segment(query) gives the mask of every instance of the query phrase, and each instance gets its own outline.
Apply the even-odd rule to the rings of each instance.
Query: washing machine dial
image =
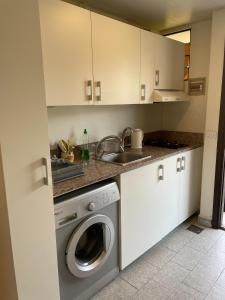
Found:
[[[90,211],[94,211],[96,208],[96,204],[94,202],[90,202],[88,205],[88,210]]]

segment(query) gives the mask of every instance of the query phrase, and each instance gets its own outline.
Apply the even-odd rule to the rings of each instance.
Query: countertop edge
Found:
[[[60,183],[53,184],[53,197],[55,198],[74,191],[91,185],[117,176],[124,173],[128,172],[153,163],[159,161],[163,160],[169,157],[177,155],[181,153],[193,150],[197,148],[200,148],[204,146],[200,144],[195,144],[197,145],[191,145],[191,146],[180,149],[174,149],[174,151],[161,155],[143,160],[140,162],[135,162],[125,166],[120,166],[113,164],[112,163],[95,161],[95,163],[104,164],[104,166],[108,165],[114,165],[116,170],[112,171],[112,170],[104,176],[99,176],[93,179],[94,180],[89,180],[87,183],[81,184],[76,185],[74,181],[78,180],[77,179],[77,178],[64,181],[64,184],[67,183],[68,187],[63,189],[63,187],[60,192],[56,192],[55,190]],[[158,148],[158,151],[162,150],[162,148]],[[165,149],[164,150],[166,153]],[[86,176],[88,175],[83,175]]]

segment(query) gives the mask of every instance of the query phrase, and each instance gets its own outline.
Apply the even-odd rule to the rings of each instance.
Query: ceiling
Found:
[[[212,11],[225,7],[225,0],[74,0],[70,0],[67,2],[78,2],[83,6],[94,9],[100,12],[103,12],[112,16],[125,20],[129,22],[154,31],[160,31],[207,19],[211,17]]]

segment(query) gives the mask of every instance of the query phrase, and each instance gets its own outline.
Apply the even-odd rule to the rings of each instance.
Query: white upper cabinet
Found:
[[[93,58],[94,90],[94,98],[95,104],[132,104],[139,103],[140,67],[140,29],[127,24],[95,13],[91,13],[92,25],[92,36]]]
[[[74,5],[58,0],[39,0],[43,60],[47,106],[80,105],[96,104],[105,105],[151,103],[153,89],[183,89],[184,55],[184,47],[182,43],[152,33],[127,24],[89,11]]]
[[[152,102],[151,98],[154,87],[154,72],[155,68],[154,53],[154,36],[151,32],[143,30],[141,30],[141,65],[140,86],[140,103],[152,103]]]
[[[184,88],[184,44],[162,36],[156,34],[152,34],[154,38],[155,54],[155,70],[154,89],[170,89],[183,90]]]
[[[91,103],[91,95],[92,91],[89,85],[92,85],[92,59],[91,36],[91,24],[90,11],[81,8],[58,0],[40,0],[40,9],[41,31],[44,71],[46,94],[46,101],[48,106],[67,105],[83,105]]]

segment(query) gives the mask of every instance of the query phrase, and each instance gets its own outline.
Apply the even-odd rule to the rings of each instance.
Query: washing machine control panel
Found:
[[[57,229],[76,221],[95,212],[99,211],[105,207],[119,200],[120,196],[119,190],[117,185],[114,181],[94,189],[90,189],[83,193],[79,195],[66,200],[66,201],[55,204],[54,208],[56,228]]]
[[[88,207],[87,207],[89,211],[95,211],[96,207],[96,204],[94,202],[90,202],[88,205]]]
[[[86,215],[87,211],[90,212],[94,212],[104,208],[105,207],[116,201],[118,201],[120,198],[118,187],[113,185],[112,187],[108,188],[105,191],[104,189],[93,194],[83,200],[82,211],[83,214]]]

